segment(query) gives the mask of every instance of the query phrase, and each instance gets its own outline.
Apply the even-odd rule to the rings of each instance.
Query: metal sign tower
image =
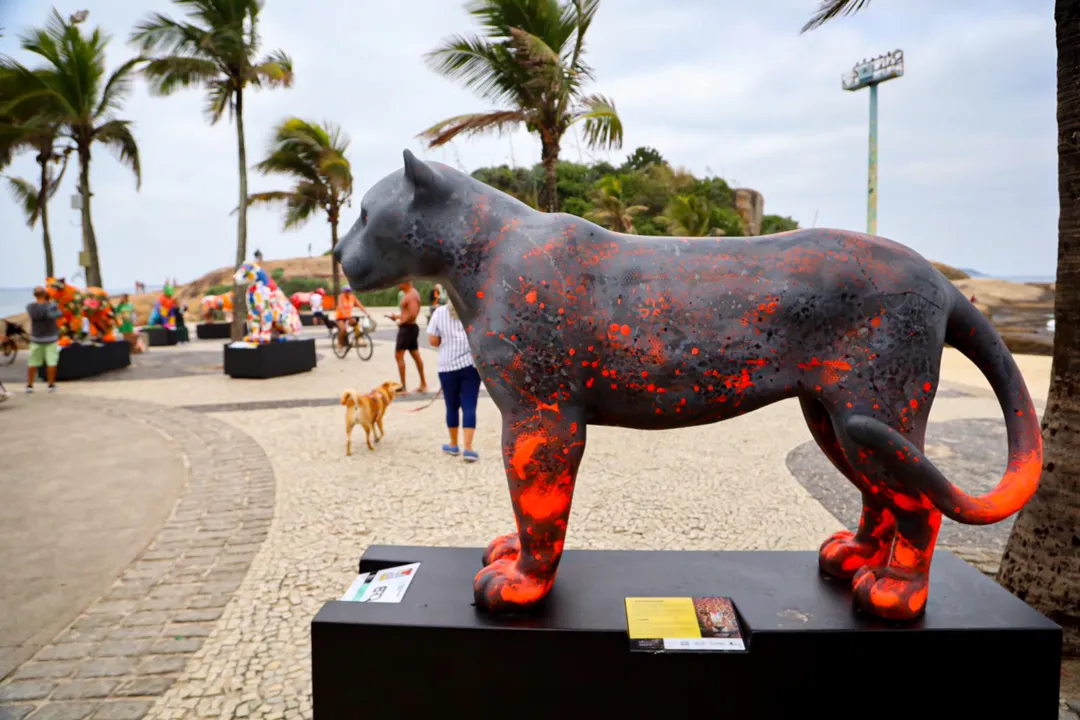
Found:
[[[878,105],[877,92],[879,84],[891,79],[901,77],[904,73],[904,53],[898,49],[869,60],[864,60],[856,64],[849,73],[842,75],[842,86],[845,91],[856,91],[866,87],[870,89],[869,146],[868,192],[867,205],[867,233],[873,235],[877,234],[877,169],[878,151],[877,125]]]

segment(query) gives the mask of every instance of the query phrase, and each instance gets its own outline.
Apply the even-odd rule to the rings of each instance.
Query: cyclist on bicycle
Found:
[[[362,313],[370,315],[366,309],[353,294],[350,287],[345,285],[335,304],[335,319],[339,330],[338,337],[339,345],[344,348],[347,344],[346,322],[355,326],[359,319],[353,317],[353,308],[358,306]],[[362,343],[362,339],[358,339],[358,344]]]

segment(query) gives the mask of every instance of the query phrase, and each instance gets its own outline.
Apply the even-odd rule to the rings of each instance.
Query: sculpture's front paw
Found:
[[[490,565],[497,560],[503,559],[516,560],[520,552],[520,540],[517,533],[511,533],[499,537],[492,541],[487,547],[482,557],[482,562],[485,567]]]
[[[857,571],[867,565],[882,564],[886,558],[886,548],[881,542],[861,542],[855,539],[854,533],[844,530],[831,535],[819,548],[819,566],[822,571],[833,577],[844,579],[852,578]]]
[[[882,618],[893,620],[912,620],[922,615],[925,609],[928,592],[928,580],[926,576],[894,570],[887,567],[864,566],[855,575],[853,581],[853,592],[856,605],[866,612]]]
[[[527,575],[519,571],[514,560],[500,559],[482,569],[477,575],[474,581],[474,594],[476,605],[493,613],[503,613],[527,610],[545,598],[552,585],[554,578],[540,578]]]

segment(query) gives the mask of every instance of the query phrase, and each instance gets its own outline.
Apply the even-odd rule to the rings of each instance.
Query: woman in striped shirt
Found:
[[[476,411],[481,379],[475,367],[465,330],[452,303],[438,306],[431,317],[427,326],[430,344],[438,349],[438,360],[437,367],[446,407],[446,420],[451,443],[442,445],[443,452],[455,456],[462,454],[458,445],[459,421],[463,431],[464,451],[463,455],[466,462],[473,462],[480,459],[472,446],[476,424]]]

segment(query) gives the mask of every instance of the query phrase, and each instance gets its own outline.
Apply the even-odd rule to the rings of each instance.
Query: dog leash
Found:
[[[432,399],[424,406],[417,408],[401,410],[403,411],[401,412],[412,413],[418,412],[425,409],[429,407],[441,396],[442,392],[441,386],[440,388]]]

